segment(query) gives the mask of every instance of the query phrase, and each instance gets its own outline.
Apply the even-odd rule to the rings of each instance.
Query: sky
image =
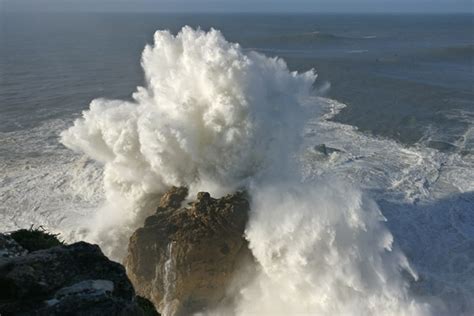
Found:
[[[397,12],[420,13],[448,13],[453,12],[474,13],[474,0],[0,0],[0,10],[11,11],[113,11],[126,12],[130,11],[161,12],[337,12],[352,13]]]

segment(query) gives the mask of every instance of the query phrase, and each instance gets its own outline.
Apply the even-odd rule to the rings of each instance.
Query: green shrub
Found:
[[[58,238],[59,234],[54,234],[49,232],[41,226],[34,228],[33,226],[29,229],[21,229],[10,234],[11,237],[20,245],[25,249],[31,252],[32,251],[51,248],[57,246],[65,244]]]

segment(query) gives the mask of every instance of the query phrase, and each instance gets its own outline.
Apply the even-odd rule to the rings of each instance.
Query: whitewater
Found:
[[[473,254],[467,251],[473,232],[462,223],[471,218],[474,186],[474,157],[455,153],[443,153],[419,144],[408,148],[394,141],[360,133],[355,127],[330,121],[345,105],[318,95],[314,85],[317,75],[313,69],[303,73],[291,72],[283,60],[244,50],[237,44],[228,42],[218,30],[203,31],[185,27],[176,36],[167,31],[156,31],[153,44],[145,47],[141,62],[146,81],[128,101],[96,99],[71,126],[71,121],[54,120],[31,131],[3,133],[2,145],[41,147],[42,154],[28,158],[22,164],[5,161],[0,167],[3,174],[0,195],[3,231],[38,223],[62,232],[67,240],[83,239],[98,243],[107,254],[118,261],[125,254],[128,237],[154,209],[161,194],[170,186],[189,186],[191,192],[208,191],[217,197],[244,187],[250,192],[252,211],[245,235],[258,264],[256,278],[239,287],[235,306],[225,306],[208,314],[263,315],[425,315],[468,314],[473,310],[474,278],[469,276]]]

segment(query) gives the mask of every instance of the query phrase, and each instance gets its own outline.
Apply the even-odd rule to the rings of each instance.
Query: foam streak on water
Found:
[[[103,199],[102,178],[103,171],[101,166],[83,156],[73,153],[59,143],[58,132],[67,126],[68,122],[60,120],[53,120],[33,129],[14,132],[6,132],[0,133],[0,148],[5,149],[0,160],[0,222],[2,231],[9,231],[20,228],[28,228],[32,225],[45,227],[61,233],[62,237],[66,240],[73,240],[75,233],[79,233],[77,224],[95,211]]]

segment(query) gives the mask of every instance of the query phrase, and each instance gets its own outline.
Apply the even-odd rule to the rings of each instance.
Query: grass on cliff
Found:
[[[65,243],[58,238],[59,234],[54,234],[48,231],[41,226],[34,228],[33,226],[29,229],[21,229],[10,234],[11,238],[15,240],[20,246],[29,251],[33,251],[51,248],[57,246],[63,245]]]

